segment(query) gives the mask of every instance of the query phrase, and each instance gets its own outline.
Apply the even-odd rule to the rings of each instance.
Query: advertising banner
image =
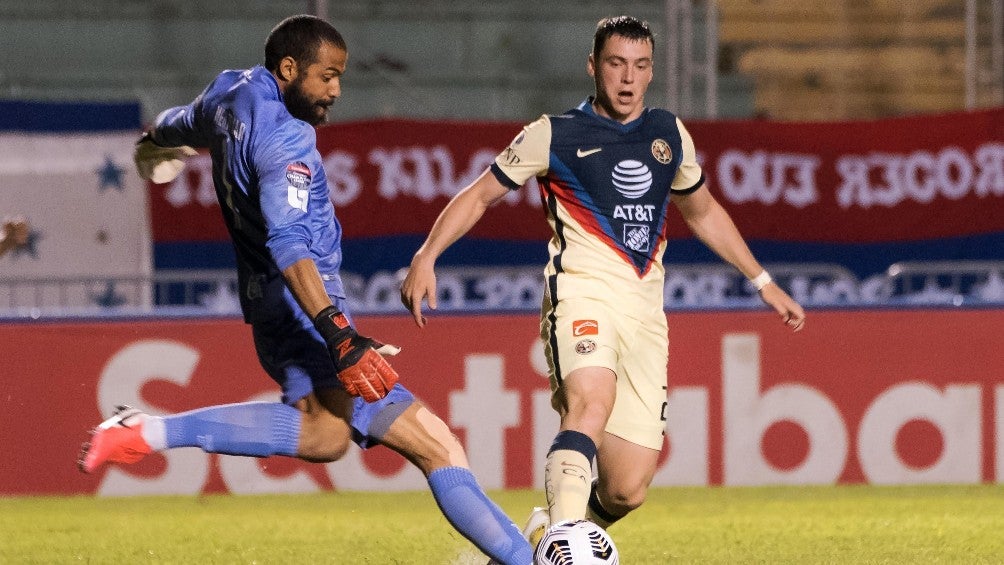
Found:
[[[873,273],[901,260],[1004,260],[1004,214],[989,211],[1004,209],[1004,108],[965,113],[842,123],[780,123],[761,121],[684,121],[695,141],[709,187],[732,216],[759,256],[768,261],[807,261],[842,264],[860,275]],[[346,240],[348,269],[359,271],[392,270],[406,263],[449,198],[484,171],[495,156],[519,133],[522,124],[400,120],[378,120],[327,125],[318,130],[318,144]],[[170,184],[151,187],[151,205],[158,266],[173,267],[214,260],[190,251],[216,248],[223,257],[213,267],[232,259],[212,188],[208,156],[189,160],[189,172]],[[445,260],[459,264],[538,264],[544,255],[540,245],[549,235],[534,179],[494,207]],[[695,244],[682,221],[669,221],[668,238],[681,241],[668,247],[666,262],[706,261],[713,256]]]
[[[1004,356],[998,342],[1004,331],[1004,310],[816,311],[805,331],[793,335],[769,312],[669,313],[670,351],[665,447],[654,485],[887,484],[1004,482]],[[130,467],[110,466],[91,476],[76,471],[75,458],[88,430],[125,403],[155,414],[170,414],[214,404],[278,399],[278,391],[257,364],[247,325],[228,319],[29,323],[0,325],[2,424],[0,428],[0,495],[93,494],[107,495],[290,492],[333,490],[419,490],[426,487],[421,473],[386,448],[352,449],[343,460],[323,466],[280,457],[261,459],[211,455],[190,447],[153,455]],[[393,363],[408,386],[450,425],[467,448],[472,469],[486,488],[541,487],[544,457],[557,429],[557,416],[551,408],[536,315],[504,316],[430,316],[430,327],[419,331],[403,316],[362,316],[357,321],[362,332],[405,347]]]

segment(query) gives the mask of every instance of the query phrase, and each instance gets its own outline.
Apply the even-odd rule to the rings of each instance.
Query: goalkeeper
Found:
[[[236,250],[242,311],[251,328],[260,363],[282,389],[283,403],[242,403],[210,407],[161,418],[124,407],[95,429],[78,462],[83,472],[95,472],[104,462],[131,463],[156,450],[193,446],[208,452],[257,457],[284,455],[315,462],[336,461],[347,451],[350,439],[363,448],[380,443],[399,453],[421,469],[444,516],[462,534],[495,561],[513,565],[526,565],[532,561],[531,549],[511,520],[485,494],[468,468],[465,451],[445,424],[398,382],[398,375],[383,357],[398,350],[357,333],[346,310],[345,293],[339,273],[341,228],[334,213],[313,127],[325,121],[328,108],[340,94],[348,54],[343,38],[330,24],[312,16],[292,16],[276,26],[265,43],[265,65],[241,71],[223,71],[191,104],[165,110],[136,146],[136,163],[142,177],[165,183],[178,174],[192,146],[210,149],[214,182],[223,216]]]

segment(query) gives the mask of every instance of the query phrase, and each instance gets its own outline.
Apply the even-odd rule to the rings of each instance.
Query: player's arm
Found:
[[[319,313],[326,308],[332,306],[332,302],[322,281],[320,274],[314,261],[308,258],[304,258],[296,261],[282,271],[284,277],[291,292],[305,313],[312,319],[316,318]]]
[[[446,249],[470,230],[483,215],[488,208],[507,194],[511,189],[501,183],[491,169],[487,169],[479,178],[459,192],[445,207],[436,220],[426,240],[413,257],[410,266],[401,286],[401,300],[411,313],[418,327],[424,327],[425,319],[422,313],[422,300],[427,300],[430,309],[436,309],[436,277],[434,269],[436,260]]]
[[[333,304],[328,294],[316,265],[313,260],[304,257],[283,270],[283,275],[291,292],[305,313],[317,324],[319,320],[332,317],[345,317]],[[369,340],[371,347],[383,356],[393,356],[400,352],[400,348],[394,345],[382,343],[371,338],[364,338]]]
[[[435,262],[442,252],[470,230],[482,216],[486,210],[510,191],[519,189],[530,177],[543,175],[546,171],[549,163],[551,136],[551,125],[549,117],[545,115],[525,127],[495,159],[494,163],[477,179],[458,193],[447,205],[436,220],[426,240],[415,255],[401,286],[401,299],[419,327],[424,327],[426,322],[422,314],[422,301],[426,299],[431,310],[436,308],[436,279],[434,270]]]
[[[732,265],[757,286],[762,299],[778,313],[786,324],[796,331],[802,329],[805,319],[805,313],[801,306],[769,278],[762,266],[756,260],[728,213],[717,201],[706,187],[702,186],[690,194],[674,193],[671,198],[691,231],[706,245],[724,260]]]
[[[134,148],[134,161],[141,178],[160,184],[173,181],[184,168],[184,158],[198,154],[192,146],[201,146],[205,145],[195,126],[195,114],[200,98],[191,104],[167,109],[158,115],[153,126],[142,133]]]
[[[316,235],[312,229],[315,223],[333,222],[329,207],[314,211],[308,196],[305,200],[288,198],[289,190],[319,190],[327,184],[316,148],[313,129],[301,122],[291,120],[286,126],[272,131],[270,137],[256,148],[254,161],[257,165],[260,205],[268,233],[266,246],[285,279],[288,287],[302,309],[311,318],[316,329],[325,342],[339,378],[349,393],[370,402],[385,397],[398,380],[398,375],[381,354],[392,354],[390,347],[357,333],[345,314],[332,303],[312,254],[311,242]],[[290,173],[290,167],[296,168],[297,176]]]
[[[339,378],[349,394],[361,397],[368,402],[376,401],[386,396],[398,380],[398,375],[380,352],[392,354],[390,347],[358,334],[345,315],[333,305],[327,293],[316,265],[312,259],[304,258],[283,269],[283,274],[292,293],[306,313],[312,318],[315,327],[326,343]]]
[[[773,283],[767,271],[757,262],[728,213],[717,201],[705,185],[702,170],[697,161],[694,141],[682,122],[677,118],[677,125],[681,138],[682,162],[671,187],[671,198],[691,230],[701,241],[724,260],[736,268],[753,283],[763,300],[777,312],[785,323],[797,331],[803,327],[805,314],[801,306],[777,285]]]

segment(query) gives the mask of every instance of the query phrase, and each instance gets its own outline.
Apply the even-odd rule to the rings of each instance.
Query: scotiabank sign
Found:
[[[770,312],[670,313],[670,384],[666,412],[667,444],[654,485],[742,485],[863,483],[884,484],[1004,482],[1004,353],[999,346],[1004,330],[1003,310],[812,311],[806,331],[790,334]],[[0,326],[0,352],[3,359],[0,495],[97,493],[106,495],[289,492],[328,490],[407,490],[427,488],[420,473],[387,449],[353,450],[340,462],[323,465],[276,457],[265,459],[218,456],[189,447],[155,455],[131,467],[112,467],[91,476],[75,469],[76,450],[90,428],[122,402],[156,413],[173,413],[212,404],[277,399],[277,391],[258,366],[247,327],[233,319],[11,324]],[[558,423],[550,404],[535,315],[432,317],[429,328],[417,331],[405,317],[366,317],[358,320],[361,330],[406,348],[394,362],[409,387],[450,424],[467,447],[472,469],[486,488],[541,487],[543,460]]]

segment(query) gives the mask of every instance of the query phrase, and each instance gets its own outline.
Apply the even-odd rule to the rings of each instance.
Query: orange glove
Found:
[[[362,397],[366,402],[373,402],[386,396],[400,377],[384,358],[381,352],[393,354],[399,350],[393,346],[385,345],[370,338],[361,336],[352,328],[344,314],[332,305],[320,312],[314,319],[315,327],[325,340],[341,381],[350,395]]]

